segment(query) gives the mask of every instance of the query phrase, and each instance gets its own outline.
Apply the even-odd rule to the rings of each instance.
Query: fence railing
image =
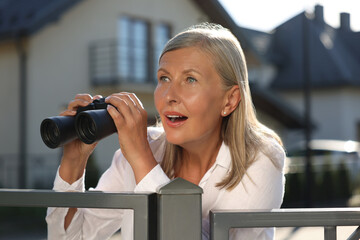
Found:
[[[141,240],[181,240],[185,239],[194,240],[201,240],[201,199],[202,189],[197,186],[182,179],[178,178],[161,188],[158,193],[122,193],[86,192],[82,193],[76,192],[59,192],[44,190],[14,190],[0,189],[0,206],[27,207],[65,207],[88,208],[129,209],[134,209],[134,240]],[[283,209],[268,211],[222,211],[214,210],[210,212],[210,236],[212,240],[223,240],[229,238],[229,229],[234,228],[283,227],[312,227],[319,226],[324,227],[324,240],[336,240],[336,226],[360,226],[360,208],[338,208],[336,209]],[[347,239],[352,240],[360,239],[360,227]]]
[[[228,239],[228,233],[231,228],[243,228],[266,227],[324,227],[324,240],[336,240],[336,230],[337,226],[360,226],[360,208],[333,208],[313,209],[309,208],[307,209],[277,209],[270,212],[258,211],[217,211],[215,210],[210,212],[211,234],[211,239],[216,240],[221,240]],[[360,236],[360,228],[357,228],[353,234],[347,240],[358,240]]]

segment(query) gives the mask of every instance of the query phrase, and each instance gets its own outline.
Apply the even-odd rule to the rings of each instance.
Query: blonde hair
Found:
[[[232,88],[235,85],[239,85],[241,96],[241,100],[237,108],[229,115],[223,119],[221,133],[224,142],[229,148],[231,155],[231,168],[228,174],[217,186],[223,188],[232,189],[239,183],[249,167],[256,159],[258,152],[262,152],[271,159],[275,166],[279,167],[271,155],[271,151],[266,146],[270,139],[276,139],[282,145],[280,138],[274,132],[263,125],[258,121],[252,101],[248,80],[247,68],[245,58],[239,42],[235,36],[227,29],[217,24],[203,23],[192,27],[178,34],[167,42],[160,56],[160,59],[167,52],[182,48],[191,47],[196,46],[207,54],[212,57],[216,70],[223,81],[223,87],[225,91]],[[174,177],[174,169],[180,164],[181,154],[181,147],[172,144],[167,142],[164,156],[161,164],[164,171],[170,178]]]

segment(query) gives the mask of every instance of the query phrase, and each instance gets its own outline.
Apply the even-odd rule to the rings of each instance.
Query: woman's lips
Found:
[[[164,114],[165,116],[166,124],[171,127],[178,127],[184,124],[188,118],[184,115],[180,113],[176,112],[165,112]]]

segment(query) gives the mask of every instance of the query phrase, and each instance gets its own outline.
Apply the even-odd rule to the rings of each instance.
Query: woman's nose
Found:
[[[178,93],[177,88],[174,84],[169,84],[165,92],[165,96],[164,96],[166,100],[167,103],[171,104],[175,103],[179,103],[179,97]]]

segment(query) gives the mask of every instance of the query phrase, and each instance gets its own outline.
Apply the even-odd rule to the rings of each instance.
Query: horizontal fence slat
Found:
[[[134,209],[143,205],[146,206],[148,199],[156,198],[156,194],[152,193],[121,193],[99,192],[94,191],[84,192],[59,192],[48,190],[22,190],[2,189],[0,192],[0,206],[44,207],[65,207],[88,208],[97,208],[120,209]]]
[[[243,211],[235,210],[214,210],[210,211],[210,225],[211,239],[216,240],[228,239],[228,233],[231,228],[238,228],[287,227],[325,227],[348,226],[355,226],[360,225],[360,208],[329,208],[323,209],[307,208],[305,209],[278,209],[270,211],[248,210]]]
[[[274,210],[270,212],[254,210],[248,211],[240,211],[236,210],[222,211],[213,210],[210,214],[215,222],[219,224],[227,225],[231,227],[245,228],[252,227],[283,227],[294,226],[292,227],[311,226],[351,226],[360,224],[360,208],[339,208],[313,209],[310,208],[306,209],[282,209]]]

